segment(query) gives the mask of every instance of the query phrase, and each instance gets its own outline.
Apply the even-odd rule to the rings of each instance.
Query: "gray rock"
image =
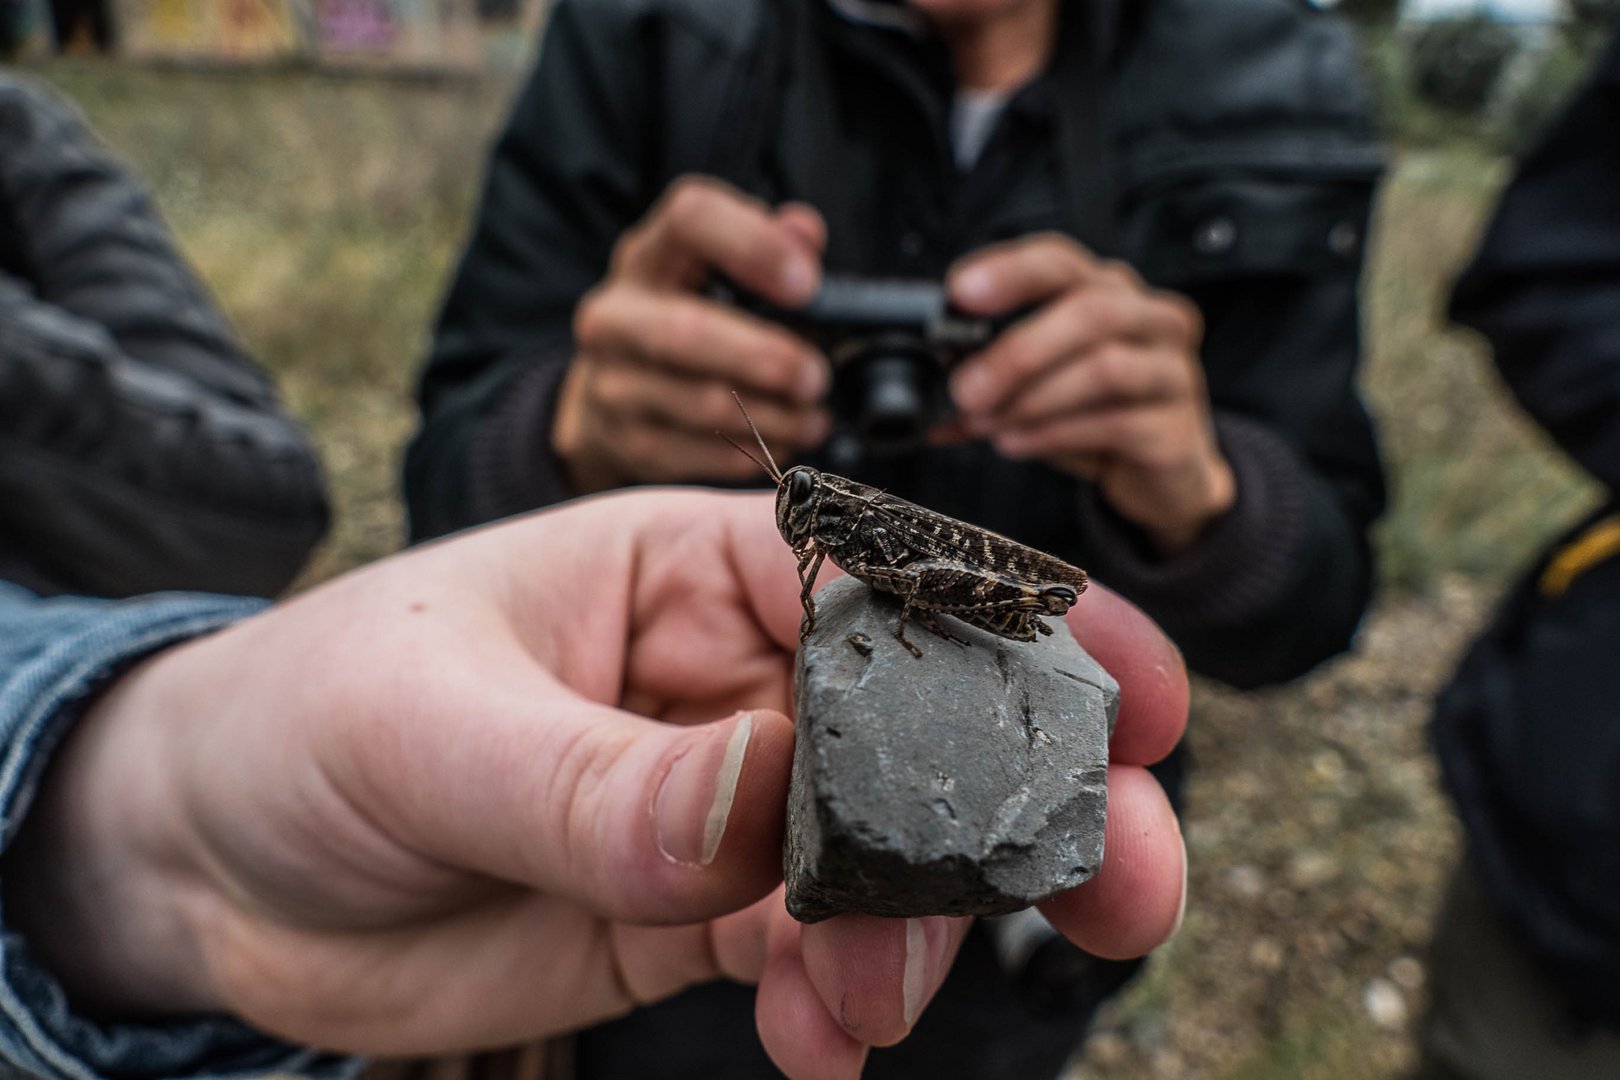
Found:
[[[847,911],[891,917],[1000,914],[1022,908],[1087,880],[1101,863],[1106,802],[1107,743],[1117,711],[1118,683],[1081,649],[1059,619],[1049,619],[1055,634],[1027,643],[1008,641],[947,617],[940,621],[968,647],[938,637],[913,621],[906,634],[925,654],[915,659],[894,637],[899,608],[897,600],[844,577],[817,594],[818,626],[800,650],[797,673],[797,730],[785,858],[788,911],[801,921],[813,922]]]

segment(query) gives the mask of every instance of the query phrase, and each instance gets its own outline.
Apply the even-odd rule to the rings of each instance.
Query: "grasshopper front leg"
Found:
[[[825,552],[819,547],[812,547],[798,553],[797,569],[801,583],[801,605],[805,614],[805,618],[801,625],[800,643],[803,643],[814,629],[816,622],[816,614],[814,601],[811,595],[814,584],[825,557]]]

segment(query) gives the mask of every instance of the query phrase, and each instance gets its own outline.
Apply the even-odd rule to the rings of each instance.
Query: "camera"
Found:
[[[927,431],[953,414],[945,383],[948,371],[965,357],[987,345],[1011,319],[991,319],[964,314],[950,305],[943,285],[929,281],[827,275],[811,302],[799,309],[778,308],[727,283],[717,283],[712,291],[719,299],[780,324],[814,344],[827,356],[833,368],[830,405],[835,420],[873,454],[897,454],[922,446]]]

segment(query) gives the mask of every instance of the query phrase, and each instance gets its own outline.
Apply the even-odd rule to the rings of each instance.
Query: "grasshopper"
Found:
[[[924,627],[945,639],[968,645],[938,622],[937,614],[947,614],[1014,641],[1030,641],[1053,630],[1040,616],[1062,616],[1089,584],[1086,572],[1045,553],[846,478],[802,465],[780,470],[739,397],[737,402],[766,460],[762,462],[733,440],[731,444],[761,467],[777,485],[776,526],[796,556],[805,619],[801,629],[801,642],[814,630],[816,614],[811,590],[825,558],[872,588],[898,596],[903,602],[894,637],[918,659],[922,650],[904,636],[908,619],[915,613]]]

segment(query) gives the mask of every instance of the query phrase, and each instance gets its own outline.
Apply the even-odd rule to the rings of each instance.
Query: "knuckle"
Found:
[[[1205,323],[1201,309],[1190,299],[1178,293],[1167,291],[1157,291],[1152,295],[1163,311],[1172,333],[1177,339],[1194,346],[1202,342]]]
[[[1116,394],[1127,387],[1139,372],[1140,366],[1135,351],[1117,342],[1111,342],[1099,348],[1093,360],[1095,378],[1100,389],[1109,394]]]
[[[668,188],[663,200],[662,212],[671,220],[684,223],[701,219],[712,207],[718,192],[717,185],[709,178],[687,174],[675,180]]]
[[[710,314],[694,304],[678,303],[670,305],[661,318],[655,339],[660,343],[659,352],[663,359],[686,360],[701,357],[704,353],[705,327]]]
[[[1133,266],[1123,261],[1115,259],[1109,259],[1099,262],[1099,271],[1103,278],[1112,285],[1137,291],[1145,291],[1145,283]]]
[[[549,798],[543,802],[549,807],[549,818],[561,825],[560,848],[565,866],[576,872],[591,858],[588,852],[599,851],[605,838],[599,833],[612,825],[606,813],[606,790],[611,786],[609,778],[629,747],[624,738],[586,728],[573,733],[561,742],[551,760],[551,769],[545,779]]]
[[[720,382],[708,381],[697,387],[693,393],[692,414],[697,421],[697,427],[704,429],[728,429],[739,415],[729,389]]]
[[[763,387],[773,392],[784,395],[791,394],[796,384],[804,358],[796,348],[784,342],[760,353],[755,364],[750,369]]]
[[[652,231],[655,214],[649,214],[646,218],[624,229],[613,244],[609,259],[608,278],[612,279],[627,275],[638,258]]]
[[[1040,359],[1036,350],[1022,338],[1015,337],[1006,341],[999,349],[999,361],[996,365],[1004,383],[1008,380],[1021,381],[1033,376],[1040,368]]]
[[[651,479],[654,475],[654,469],[662,459],[662,440],[654,429],[643,423],[625,425],[619,438],[622,456],[625,461],[633,464],[638,472]]]
[[[582,349],[596,348],[607,336],[612,319],[612,302],[605,290],[599,287],[588,292],[576,306],[573,323],[573,330],[576,343]]]

